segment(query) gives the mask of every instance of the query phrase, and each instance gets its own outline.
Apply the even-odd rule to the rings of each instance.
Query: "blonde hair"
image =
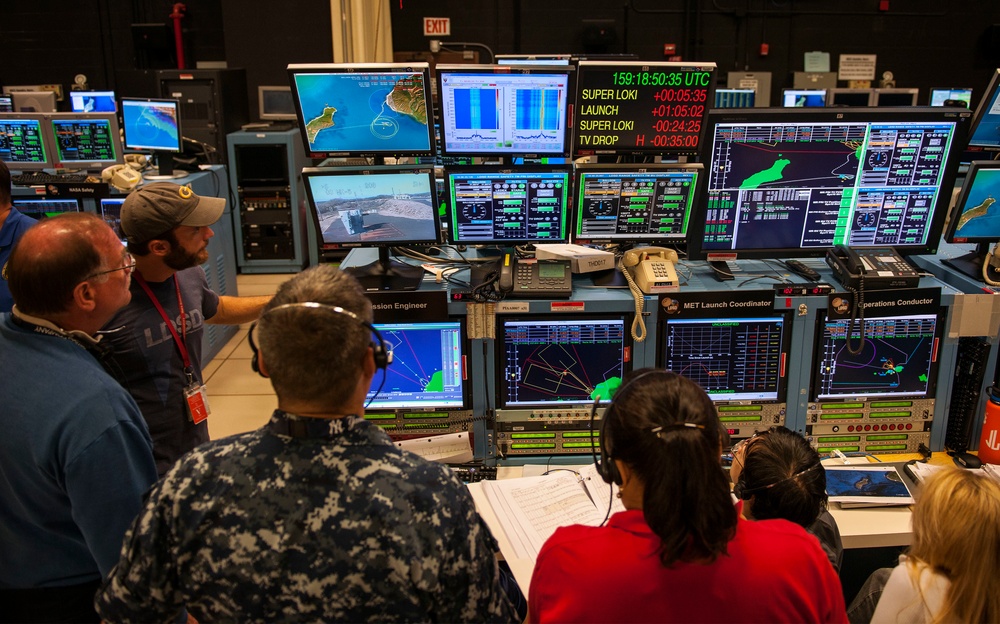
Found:
[[[1000,494],[1000,483],[966,470],[948,468],[928,480],[914,509],[913,520],[914,541],[908,553],[910,558],[947,577],[951,584],[940,612],[935,614],[934,622],[1000,622]],[[919,565],[909,565],[909,570],[919,588]]]

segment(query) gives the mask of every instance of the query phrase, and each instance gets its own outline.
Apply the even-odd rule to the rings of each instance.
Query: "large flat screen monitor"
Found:
[[[382,410],[410,410],[417,411],[463,409],[467,407],[467,396],[464,334],[461,322],[448,320],[440,322],[408,322],[378,323],[374,325],[393,354],[393,360],[386,370],[384,385],[381,374],[375,374],[367,397],[370,401],[365,412],[376,412]]]
[[[570,167],[546,168],[525,166],[514,168],[450,168],[445,170],[445,186],[449,199],[449,239],[456,244],[492,244],[511,245],[527,243],[559,243],[568,241],[568,220],[571,180]]]
[[[976,250],[961,257],[944,259],[942,261],[975,279],[983,281],[984,270],[989,271],[987,263],[990,244],[1000,242],[1000,207],[996,204],[1000,196],[1000,161],[974,161],[970,164],[961,190],[951,214],[944,239],[950,243],[977,243]],[[989,278],[996,281],[994,277]]]
[[[498,407],[506,409],[590,406],[598,396],[605,402],[617,390],[625,373],[631,369],[631,344],[628,327],[632,321],[625,316],[604,316],[584,315],[570,316],[547,315],[538,317],[512,316],[497,316],[497,333]]]
[[[720,88],[715,90],[714,101],[714,108],[753,108],[755,104],[755,98],[756,92],[752,89],[738,89]]]
[[[112,113],[117,111],[115,91],[70,91],[69,96],[72,111],[78,113],[91,113],[110,112]]]
[[[668,319],[665,323],[661,343],[661,365],[696,382],[714,402],[742,401],[765,402],[784,402],[786,398],[785,384],[789,350],[789,324],[783,315],[771,316]]]
[[[124,198],[102,198],[100,201],[100,213],[104,221],[112,228],[123,244],[127,244],[127,238],[121,227],[121,209],[124,202]]]
[[[434,154],[433,127],[433,111],[430,96],[429,68],[427,63],[369,63],[365,64],[294,64],[287,66],[297,116],[307,151],[314,158],[341,156],[430,156]]]
[[[379,249],[379,262],[350,269],[366,288],[378,290],[412,290],[418,287],[424,269],[389,259],[389,248],[396,246],[437,244],[439,237],[438,205],[433,167],[384,166],[370,167],[307,168],[302,171],[310,211],[325,250],[371,247]]]
[[[40,170],[54,167],[50,137],[51,129],[46,126],[45,116],[25,113],[0,113],[0,158],[12,171]]]
[[[968,146],[977,147],[995,151],[1000,150],[1000,67],[993,72],[988,85],[975,110],[970,128]]]
[[[81,169],[102,169],[108,166],[123,162],[123,150],[119,130],[117,115],[113,113],[55,113],[48,116],[55,141],[56,151],[56,163],[61,167]]]
[[[825,89],[783,89],[783,107],[818,107],[825,106],[827,93]]]
[[[691,211],[696,202],[699,181],[704,166],[696,164],[660,164],[580,165],[575,168],[575,214],[574,241],[586,243],[631,243],[664,244],[685,242]]]
[[[70,212],[80,212],[80,207],[78,199],[53,199],[31,198],[21,198],[15,197],[12,202],[14,207],[23,214],[37,220],[41,220]]]
[[[706,200],[699,203],[700,212],[693,216],[689,250],[693,257],[721,259],[823,256],[835,243],[861,247],[893,246],[902,254],[934,254],[939,242],[970,113],[950,108],[911,107],[897,109],[845,108],[712,111],[702,159],[706,168]]]
[[[945,106],[947,102],[963,102],[966,108],[971,108],[972,88],[932,88],[930,91],[929,105],[934,106]]]
[[[18,112],[25,112],[42,113],[55,112],[57,109],[56,105],[57,97],[55,92],[51,91],[18,91],[11,94],[13,103],[14,110]]]
[[[915,88],[879,88],[874,90],[873,106],[881,107],[917,106],[918,102],[919,90]]]
[[[157,157],[158,175],[165,178],[179,177],[187,174],[173,175],[173,154],[182,152],[183,142],[180,114],[180,101],[173,99],[122,98],[122,119],[124,134],[124,149],[133,151],[153,153]],[[154,176],[147,174],[146,179],[158,179]]]
[[[580,61],[574,124],[574,155],[617,154],[627,155],[668,154],[694,154],[698,152],[704,131],[705,116],[713,103],[716,68],[715,63],[649,62],[634,61],[624,62]]]
[[[820,321],[813,375],[812,400],[891,398],[932,398],[936,377],[936,344],[938,317],[934,313],[890,316],[868,316],[861,322],[848,319],[824,319]],[[854,355],[847,347],[848,340],[853,345],[861,343],[860,353]]]
[[[550,65],[546,66],[524,65],[505,66],[491,65],[438,65],[436,69],[441,116],[442,152],[450,156],[561,156],[568,153],[572,67]]]

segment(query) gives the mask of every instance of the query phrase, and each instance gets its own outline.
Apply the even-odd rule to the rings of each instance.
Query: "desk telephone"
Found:
[[[827,252],[826,262],[833,270],[835,276],[841,284],[850,289],[883,289],[916,287],[919,283],[919,274],[906,260],[890,247],[856,249],[843,245],[838,245]]]
[[[653,294],[678,290],[678,279],[674,264],[679,260],[677,254],[674,250],[657,247],[643,247],[626,251],[621,261],[621,270],[643,293]]]
[[[517,298],[566,298],[572,295],[572,275],[569,262],[564,260],[518,259],[511,251],[502,256],[497,288],[500,292],[509,294]]]

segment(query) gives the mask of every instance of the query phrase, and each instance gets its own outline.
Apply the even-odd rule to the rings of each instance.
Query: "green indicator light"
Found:
[[[720,416],[719,418],[720,422],[758,422],[762,420],[762,417],[759,415],[739,415],[735,416]]]
[[[555,433],[513,433],[509,436],[513,439],[552,439],[556,437]]]
[[[861,436],[824,436],[816,438],[818,443],[829,443],[852,442],[861,442]]]
[[[408,413],[403,415],[403,419],[436,419],[447,418],[450,416],[446,413]]]
[[[584,432],[565,432],[563,435],[564,438],[573,438],[596,437],[599,435],[598,432],[592,432],[586,431]]]
[[[567,442],[563,443],[563,448],[593,448],[599,444],[595,441],[591,441],[589,442]]]
[[[627,223],[642,223],[646,220],[645,219],[640,217],[641,218],[630,218],[626,219]]]
[[[843,452],[858,452],[861,448],[858,446],[849,446],[835,445],[837,446],[817,447],[817,452],[822,453],[830,453],[836,450]]]
[[[864,408],[864,403],[831,403],[829,404],[822,404],[819,406],[823,409],[860,409]]]
[[[871,402],[870,405],[873,408],[883,408],[906,407],[911,407],[914,403],[911,401],[882,401],[880,402]]]
[[[868,450],[873,451],[906,451],[908,447],[904,444],[894,444],[890,445],[883,445],[868,447]]]
[[[762,411],[763,406],[759,405],[753,405],[741,406],[737,405],[735,406],[720,406],[717,408],[720,413],[725,412],[741,412]]]
[[[550,213],[555,211],[553,210],[555,210],[553,206],[541,206],[541,205],[536,208],[537,212],[544,213]]]
[[[893,411],[891,412],[871,412],[869,415],[870,418],[908,418],[913,414],[909,411]]]
[[[511,448],[515,450],[534,449],[554,449],[556,445],[553,443],[515,443],[511,444]]]
[[[384,414],[370,413],[364,415],[365,420],[392,420],[396,418],[396,414]]]
[[[426,429],[447,429],[450,425],[443,423],[404,423],[404,428],[413,429],[425,428]]]
[[[820,416],[820,420],[854,419],[860,418],[864,417],[862,413],[855,413],[822,413]]]
[[[875,441],[884,441],[901,440],[905,440],[909,437],[904,434],[882,434],[878,435],[868,435],[866,438],[868,442]]]
[[[392,425],[378,424],[377,426],[382,429],[385,430],[392,430],[396,428]]]
[[[518,223],[514,222],[513,222],[503,224],[504,229],[505,228],[518,228],[522,226]]]
[[[507,207],[503,208],[502,212],[507,213],[518,213],[522,211],[522,210],[519,203],[517,206],[513,207]]]

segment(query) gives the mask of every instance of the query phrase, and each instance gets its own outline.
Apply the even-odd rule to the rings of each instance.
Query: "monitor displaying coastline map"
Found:
[[[1000,241],[1000,208],[995,204],[1000,195],[1000,161],[972,161],[959,196],[952,213],[945,239],[951,243],[975,243]]]
[[[433,155],[434,147],[428,63],[396,64],[374,64],[291,64],[288,68],[299,124],[308,151],[313,158],[331,156],[406,156]]]

